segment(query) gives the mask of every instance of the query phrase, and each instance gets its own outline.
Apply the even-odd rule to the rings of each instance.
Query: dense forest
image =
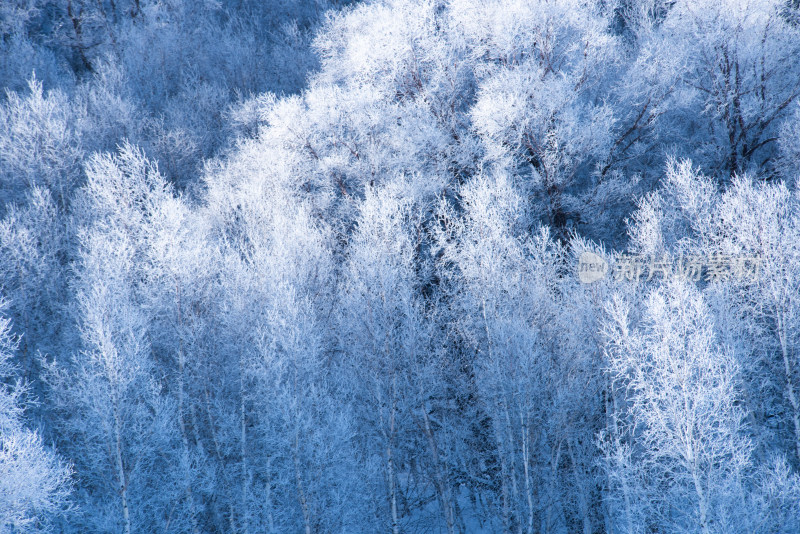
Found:
[[[239,533],[792,534],[800,530],[800,2],[788,0],[0,0],[0,440],[0,533]]]

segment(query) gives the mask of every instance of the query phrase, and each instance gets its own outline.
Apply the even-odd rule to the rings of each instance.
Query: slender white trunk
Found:
[[[439,456],[437,444],[430,424],[430,419],[424,406],[422,410],[423,415],[424,429],[433,461],[440,503],[444,514],[447,526],[448,534],[454,534],[455,530],[455,517],[452,502],[452,494],[449,483],[443,471]]]
[[[503,500],[503,511],[504,529],[509,533],[515,526],[516,521],[512,511],[512,499],[513,497],[513,508],[516,508],[518,493],[513,465],[509,467],[505,455],[511,453],[513,440],[511,420],[507,403],[507,396],[503,384],[501,384],[500,402],[505,420],[505,431],[495,430],[495,436],[501,461],[501,465]],[[495,364],[493,345],[486,312],[486,304],[484,299],[481,304],[481,309],[487,341],[487,348],[489,363]],[[509,495],[509,480],[511,487],[511,495]],[[504,440],[509,446],[504,446]],[[494,425],[498,425],[496,420]]]
[[[622,449],[621,436],[618,420],[619,409],[617,405],[616,392],[612,381],[609,381],[608,387],[610,402],[606,401],[606,411],[608,420],[612,430],[614,453],[616,454]],[[630,534],[634,533],[633,526],[633,512],[631,500],[631,491],[629,485],[628,476],[628,472],[622,472],[620,476],[621,491],[623,499],[624,512],[626,523],[627,533]],[[616,469],[626,469],[627,467],[620,464],[619,456],[614,461]],[[611,518],[606,506],[606,522],[610,527],[611,522]]]
[[[798,460],[800,460],[800,402],[795,391],[793,381],[793,370],[789,355],[788,340],[784,318],[782,313],[778,311],[777,318],[777,323],[786,382],[786,393],[792,407],[792,416],[795,438],[795,450]]]
[[[589,500],[587,497],[584,484],[578,469],[578,463],[574,448],[571,441],[567,441],[568,452],[570,456],[571,463],[575,480],[575,487],[577,498],[577,503],[583,526],[583,534],[591,534],[593,529],[589,513]]]
[[[302,481],[300,464],[299,459],[299,437],[296,432],[293,447],[293,458],[295,470],[295,478],[299,502],[300,502],[304,521],[304,528],[305,534],[311,534],[312,532],[311,518],[307,499]]]
[[[550,472],[548,482],[550,491],[550,495],[558,495],[558,488],[553,488],[558,472],[558,467],[561,462],[561,457],[563,446],[563,440],[560,440],[556,448],[555,452],[552,456],[550,462]],[[552,503],[544,507],[541,532],[552,532],[553,526],[556,522],[553,517],[555,512]]]
[[[243,361],[240,364],[240,421],[241,425],[240,448],[242,467],[242,519],[242,530],[245,534],[249,534],[249,507],[248,502],[249,498],[248,493],[249,478],[247,456],[246,410],[245,401],[244,368]]]
[[[179,343],[178,358],[178,410],[180,430],[183,448],[184,461],[187,463],[187,495],[189,502],[192,531],[195,534],[199,532],[195,502],[194,500],[191,481],[191,474],[189,465],[190,451],[186,428],[185,413],[185,357],[183,345],[183,329],[181,297],[181,289],[180,285],[176,280],[176,306],[178,326],[178,339]]]
[[[698,499],[698,503],[700,526],[703,534],[709,534],[708,519],[708,504],[706,494],[699,479],[700,475],[696,466],[693,466],[692,473],[693,482]]]
[[[530,459],[529,454],[528,431],[528,426],[522,409],[519,414],[521,434],[524,477],[525,488],[528,513],[527,530],[529,534],[533,534],[534,509],[530,471],[529,467]]]
[[[621,488],[623,496],[625,511],[627,530],[629,534],[634,532],[634,518],[631,500],[631,490],[629,486],[627,473],[623,473],[620,478],[622,486]],[[619,413],[615,393],[612,386],[611,392],[613,405],[613,414],[612,418],[614,438],[614,446],[617,451],[622,450],[622,444],[620,440],[620,432],[617,415]]]
[[[204,390],[206,414],[209,421],[209,427],[217,458],[219,465],[224,465],[225,461],[219,440],[216,433],[213,415],[211,409],[210,396],[207,385]],[[230,532],[236,532],[236,524],[235,517],[234,500],[230,494],[227,497],[228,505],[228,519]],[[233,482],[224,484],[227,493],[227,488],[232,488]],[[229,491],[232,493],[232,489]]]
[[[517,481],[517,476],[516,468],[512,462],[512,467],[509,471],[514,508],[514,525],[517,531],[521,534],[522,530],[522,523],[518,520],[518,515],[520,511],[516,509],[519,503],[520,496]],[[516,456],[514,449],[513,428],[508,403],[503,401],[503,407],[506,425],[506,438],[508,446],[508,450],[512,459]]]
[[[266,470],[266,478],[267,476],[265,492],[265,505],[267,513],[268,525],[268,533],[274,532],[274,525],[273,506],[271,488],[272,484],[271,479],[271,462],[272,458],[271,457],[267,459]]]
[[[510,532],[512,527],[511,524],[511,507],[508,483],[508,469],[506,463],[506,458],[502,447],[499,452],[501,467],[501,485],[503,508],[503,523],[505,532]]]
[[[630,490],[628,484],[627,475],[624,475],[621,477],[622,481],[622,490],[625,509],[626,516],[627,532],[632,533],[634,532],[633,517],[633,512],[631,503]]]
[[[395,429],[396,407],[396,379],[393,375],[393,381],[392,402],[390,416],[390,424],[388,440],[386,452],[387,464],[387,471],[389,486],[392,523],[392,530],[393,534],[399,534],[400,532],[397,504],[396,488],[393,453],[393,445]]]
[[[127,481],[124,469],[122,454],[122,425],[116,400],[113,401],[113,411],[115,438],[115,456],[117,473],[123,518],[123,526],[125,534],[131,534],[131,529],[130,514],[128,502],[127,487]]]
[[[394,471],[392,446],[388,445],[386,450],[387,462],[387,470],[389,481],[390,501],[392,521],[392,530],[393,534],[399,534],[400,532],[397,507],[397,502],[395,482],[395,475]]]

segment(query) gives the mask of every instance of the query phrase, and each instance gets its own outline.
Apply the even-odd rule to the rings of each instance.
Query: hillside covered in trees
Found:
[[[262,533],[791,534],[800,529],[800,3],[789,0],[0,0],[0,457],[0,533]]]

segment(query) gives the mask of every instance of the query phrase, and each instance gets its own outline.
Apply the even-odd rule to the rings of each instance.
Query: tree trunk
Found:
[[[299,458],[299,436],[296,432],[293,447],[293,457],[295,474],[295,478],[299,502],[300,502],[304,521],[304,528],[305,534],[311,534],[312,532],[311,518],[307,499],[302,482],[301,472]]]
[[[181,304],[181,290],[180,285],[176,280],[176,302],[178,326],[178,339],[179,343],[178,358],[178,413],[181,437],[183,448],[184,460],[189,466],[190,453],[190,449],[187,435],[184,403],[185,405],[185,356],[183,346],[183,326]],[[199,532],[197,520],[196,506],[194,500],[191,481],[191,469],[187,466],[187,496],[189,501],[192,532],[196,534]]]
[[[124,534],[131,534],[131,526],[127,492],[127,482],[125,474],[122,453],[122,425],[116,400],[113,400],[113,409],[115,440],[115,456],[117,473],[123,518]]]
[[[400,532],[397,505],[396,487],[393,454],[393,440],[395,429],[395,418],[396,404],[393,396],[390,417],[390,424],[387,448],[386,451],[387,467],[387,471],[389,487],[392,524],[392,530],[393,534],[399,534]]]
[[[455,520],[454,511],[452,503],[452,494],[449,482],[443,472],[439,456],[438,449],[431,427],[427,410],[423,405],[422,414],[423,412],[424,431],[426,436],[433,462],[436,480],[436,485],[442,510],[445,516],[448,534],[454,534],[455,530]]]
[[[527,530],[529,534],[533,534],[534,510],[531,479],[529,466],[530,460],[528,437],[528,427],[523,410],[520,410],[519,415],[520,422],[523,465],[525,481],[525,489],[528,512]]]
[[[793,371],[789,355],[787,333],[783,314],[780,310],[777,314],[777,324],[786,381],[786,393],[792,407],[792,417],[795,436],[795,452],[800,462],[800,403],[797,397],[792,379],[793,377]]]
[[[240,446],[242,469],[242,521],[242,530],[245,534],[249,534],[248,486],[249,482],[248,477],[247,446],[246,423],[245,389],[244,380],[244,365],[240,360],[240,421],[241,427]]]

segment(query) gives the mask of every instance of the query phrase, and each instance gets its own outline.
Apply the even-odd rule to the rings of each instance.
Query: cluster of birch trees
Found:
[[[800,11],[795,1],[773,0],[376,0],[363,3],[145,0],[13,0],[0,4],[0,263],[0,532],[196,533],[567,533],[791,533],[800,531],[800,38]],[[584,285],[576,274],[579,257],[590,251],[612,266],[626,253],[658,259],[688,256],[759,258],[758,277],[655,277],[638,283],[610,275]]]

